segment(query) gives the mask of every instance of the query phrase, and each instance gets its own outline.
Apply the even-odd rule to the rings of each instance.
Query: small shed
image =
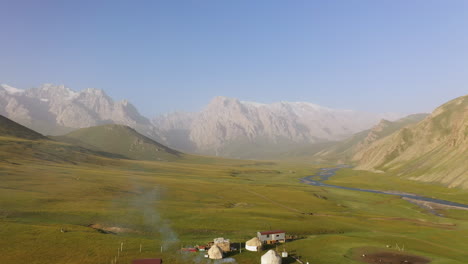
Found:
[[[214,245],[208,251],[208,255],[210,259],[221,259],[223,258],[223,254],[221,249],[218,246]]]
[[[259,239],[258,237],[254,237],[246,242],[245,246],[246,250],[253,251],[260,251],[262,248],[262,243]]]
[[[136,259],[138,260],[134,260],[133,259],[132,264],[163,264],[162,259]]]
[[[215,238],[214,241],[214,245],[218,246],[223,252],[230,252],[230,241],[229,239],[225,239],[221,237],[219,238]]]
[[[206,251],[207,247],[205,246],[198,246],[198,250],[201,251]]]
[[[285,231],[281,230],[272,230],[274,231],[269,231],[257,232],[257,236],[259,240],[263,243],[267,243],[268,244],[280,242],[282,243],[285,242]]]
[[[282,260],[280,256],[272,249],[271,249],[261,257],[261,264],[281,264],[282,262]]]

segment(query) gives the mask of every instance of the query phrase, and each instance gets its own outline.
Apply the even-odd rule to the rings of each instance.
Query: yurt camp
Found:
[[[273,250],[271,249],[261,257],[261,264],[281,264],[282,262],[282,260],[280,256]]]
[[[218,238],[215,238],[214,241],[214,245],[218,246],[222,251],[223,252],[229,252],[230,250],[230,240],[222,237]]]
[[[251,251],[260,251],[262,248],[262,243],[259,239],[258,237],[254,237],[246,242],[245,245],[246,250]]]
[[[223,254],[221,249],[218,246],[214,245],[208,250],[208,255],[210,259],[221,259],[223,258]]]

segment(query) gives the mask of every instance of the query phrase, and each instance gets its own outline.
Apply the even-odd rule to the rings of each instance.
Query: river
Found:
[[[318,186],[323,187],[328,187],[342,189],[356,191],[383,194],[394,195],[411,199],[424,202],[428,202],[441,205],[457,207],[468,209],[468,205],[444,200],[421,196],[417,195],[394,191],[381,191],[369,189],[365,189],[348,187],[323,183],[331,177],[335,175],[337,171],[343,168],[351,168],[351,166],[345,165],[340,165],[335,167],[329,168],[323,168],[319,170],[316,174],[305,177],[300,179],[301,182],[310,185]]]

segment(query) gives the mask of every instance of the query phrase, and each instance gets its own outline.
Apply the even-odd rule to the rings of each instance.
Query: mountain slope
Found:
[[[0,85],[0,113],[21,124],[47,135],[63,135],[76,129],[109,124],[125,125],[154,140],[172,148],[188,152],[240,158],[265,158],[277,153],[294,152],[294,148],[319,144],[329,141],[341,140],[355,133],[369,128],[383,118],[392,120],[400,115],[388,114],[376,114],[347,110],[333,109],[305,102],[283,102],[267,104],[240,101],[234,98],[216,97],[199,113],[174,113],[160,116],[150,120],[140,114],[134,106],[127,101],[116,102],[102,90],[89,88],[81,91],[75,91],[62,85],[45,84],[37,88],[22,90],[6,85]]]
[[[15,122],[5,117],[0,115],[0,136],[5,137],[15,137],[19,138],[35,140],[42,139],[46,139],[46,137],[34,131]]]
[[[87,149],[76,145],[59,142],[50,139],[5,117],[0,116],[0,163],[4,163],[18,165],[28,165],[32,162],[48,162],[61,163],[76,164],[84,162],[97,164],[112,163],[108,158],[125,158],[122,156],[95,150]]]
[[[400,175],[421,181],[442,183],[452,187],[459,186],[468,189],[468,96],[461,96],[439,107],[429,116],[414,126],[404,128],[386,137],[376,141],[356,154],[353,158],[359,161],[356,169],[391,171],[396,172]]]
[[[92,127],[79,129],[64,136],[56,137],[56,139],[96,150],[118,154],[132,159],[143,160],[174,160],[180,158],[181,153],[165,146],[147,137],[140,134],[130,127],[121,125],[103,125]]]
[[[281,152],[288,151],[285,146],[301,146],[333,140],[339,140],[370,127],[383,117],[392,118],[396,115],[375,114],[346,110],[332,109],[305,102],[282,102],[270,104],[264,104],[239,101],[238,99],[219,96],[213,99],[200,113],[177,113],[158,117],[153,120],[153,124],[161,129],[169,142],[178,141],[178,148],[190,151],[194,149],[198,152],[208,154],[240,158],[260,158],[272,152]]]
[[[115,102],[102,90],[89,88],[78,92],[72,90],[62,85],[45,84],[37,88],[33,88],[26,90],[20,90],[4,84],[0,85],[0,113],[21,124],[44,134],[55,135],[59,135],[67,133],[76,129],[81,128],[112,123],[126,125],[130,126],[147,136],[159,140],[161,135],[148,119],[139,114],[136,108],[126,100]]]
[[[352,160],[360,159],[359,155],[355,154],[371,145],[372,143],[389,135],[400,129],[409,125],[414,124],[424,119],[429,114],[414,114],[394,121],[390,121],[383,119],[376,125],[370,129],[355,134],[349,138],[339,142],[325,149],[314,155],[314,158],[323,161],[337,161],[343,163],[349,162]]]

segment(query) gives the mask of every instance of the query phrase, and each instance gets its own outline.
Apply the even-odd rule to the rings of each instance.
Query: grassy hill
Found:
[[[0,136],[5,137],[15,137],[25,139],[30,139],[34,140],[41,139],[46,139],[46,137],[32,130],[13,121],[5,117],[0,115]]]
[[[373,143],[356,154],[353,158],[359,161],[356,169],[387,171],[393,172],[399,175],[426,182],[438,182],[453,187],[459,186],[468,189],[468,96],[461,96],[437,108],[430,116],[415,125],[401,129],[394,133]]]
[[[133,129],[127,126],[112,124],[79,129],[60,137],[53,137],[55,139],[84,147],[90,149],[108,152],[118,154],[131,159],[142,160],[175,160],[180,158],[182,153],[167,147],[151,139],[140,134]]]
[[[19,165],[24,165],[30,162],[45,161],[57,163],[75,164],[84,163],[82,162],[98,164],[111,163],[108,158],[126,158],[120,155],[105,152],[94,149],[89,149],[76,145],[55,141],[13,121],[0,115],[0,162]]]
[[[377,125],[370,129],[357,133],[351,137],[342,141],[336,143],[314,155],[314,158],[320,161],[346,163],[352,161],[354,155],[358,152],[366,148],[374,142],[389,135],[398,130],[409,125],[416,123],[424,119],[429,114],[414,114],[395,121],[381,120]]]

